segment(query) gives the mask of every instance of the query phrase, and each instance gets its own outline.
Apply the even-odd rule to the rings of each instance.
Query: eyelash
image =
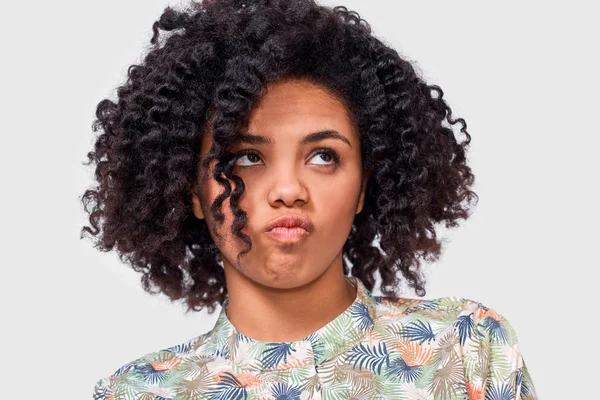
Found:
[[[339,155],[333,149],[325,148],[318,148],[314,154],[313,157],[319,154],[327,154],[333,158],[333,163],[328,165],[322,164],[320,165],[327,166],[334,166],[338,164],[340,159]],[[236,160],[240,157],[251,154],[260,157],[259,153],[250,149],[242,150],[235,153],[234,157]],[[247,168],[252,166],[237,166],[243,168]]]

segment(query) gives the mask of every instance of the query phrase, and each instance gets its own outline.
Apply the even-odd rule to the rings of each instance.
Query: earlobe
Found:
[[[362,210],[363,206],[363,200],[364,202],[362,195],[359,201],[359,205],[358,203],[357,209],[355,214],[359,214]]]
[[[201,206],[199,196],[195,193],[193,193],[191,198],[192,202],[192,209],[195,216],[199,219],[204,219],[204,217]]]
[[[364,178],[362,183],[361,186],[361,192],[359,198],[359,202],[358,202],[356,214],[358,214],[362,211],[364,204],[364,200],[365,194],[366,184],[368,180],[368,176]]]

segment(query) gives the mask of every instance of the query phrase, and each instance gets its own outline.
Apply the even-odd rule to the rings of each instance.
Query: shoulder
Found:
[[[420,314],[426,314],[427,316],[434,317],[438,314],[442,314],[445,312],[472,313],[477,317],[484,313],[494,313],[493,309],[479,301],[463,297],[451,296],[447,296],[430,299],[403,297],[396,298],[392,297],[377,296],[373,296],[377,308],[378,314],[381,318],[392,318],[397,315]]]
[[[517,344],[517,336],[512,326],[505,316],[479,301],[463,297],[448,296],[431,299],[409,298],[399,298],[375,296],[377,315],[376,325],[383,327],[390,325],[399,324],[406,331],[408,326],[413,328],[411,332],[429,332],[432,340],[448,330],[455,332],[461,345],[465,345],[466,341],[482,339],[485,335],[490,340],[507,344],[512,346]]]
[[[464,313],[479,313],[479,310],[487,310],[490,308],[477,301],[462,297],[448,296],[429,299],[402,297],[398,298],[392,297],[374,296],[377,310],[378,319],[385,321],[391,321],[400,318],[406,317],[436,320],[446,319],[452,315],[457,316]]]
[[[206,333],[170,347],[147,353],[118,367],[113,373],[102,377],[94,383],[94,400],[121,399],[125,400],[142,398],[146,395],[155,395],[167,398],[171,396],[169,383],[177,381],[185,371],[186,366],[190,360],[203,361],[207,362],[213,359],[209,342],[210,332]]]
[[[493,398],[538,399],[531,375],[519,347],[516,334],[511,324],[502,314],[479,301],[466,298],[449,296],[432,299],[398,298],[374,296],[377,311],[370,340],[375,344],[382,343],[381,349],[377,348],[378,352],[390,356],[390,369],[404,375],[407,371],[416,374],[423,374],[433,381],[442,382],[453,377],[464,383],[469,398]]]

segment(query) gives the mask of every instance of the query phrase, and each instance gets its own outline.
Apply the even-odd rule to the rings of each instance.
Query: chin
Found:
[[[311,283],[317,279],[325,273],[327,269],[326,267],[318,268],[314,261],[306,258],[306,252],[296,253],[284,253],[271,250],[266,250],[261,254],[268,254],[268,256],[259,260],[255,259],[242,260],[242,269],[237,271],[247,279],[267,289],[278,289],[285,290],[296,289]]]
[[[267,287],[274,289],[286,289],[286,290],[299,288],[315,280],[320,275],[317,273],[309,274],[304,270],[299,271],[292,268],[287,268],[280,265],[275,269],[264,270],[261,275],[259,283]]]

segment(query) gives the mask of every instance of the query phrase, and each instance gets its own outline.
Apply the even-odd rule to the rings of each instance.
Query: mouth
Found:
[[[299,242],[303,239],[308,236],[309,232],[303,228],[299,227],[285,228],[287,227],[276,227],[266,232],[268,236],[278,242],[285,244],[291,244]]]
[[[278,217],[270,221],[266,227],[265,232],[270,238],[283,244],[292,244],[297,243],[306,238],[313,229],[313,224],[308,218],[298,215],[289,214]]]

